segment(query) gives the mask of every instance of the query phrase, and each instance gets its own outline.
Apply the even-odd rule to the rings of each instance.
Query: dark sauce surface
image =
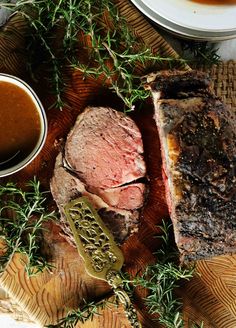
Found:
[[[29,155],[34,148],[40,136],[40,118],[36,107],[30,96],[21,88],[11,83],[2,81],[0,84],[0,169],[2,170],[18,163]]]

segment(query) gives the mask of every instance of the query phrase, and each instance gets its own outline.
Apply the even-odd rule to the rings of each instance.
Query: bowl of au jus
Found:
[[[0,177],[8,176],[22,169],[30,163],[32,162],[41,150],[45,142],[47,133],[47,121],[44,109],[40,101],[35,93],[29,85],[19,78],[9,75],[0,73]]]

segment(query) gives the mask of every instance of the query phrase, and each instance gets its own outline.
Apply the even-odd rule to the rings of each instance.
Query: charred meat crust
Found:
[[[161,93],[161,97],[167,99],[174,99],[179,98],[188,97],[188,93],[192,95],[197,92],[198,93],[204,93],[207,88],[210,92],[211,81],[208,75],[202,72],[192,71],[187,72],[177,71],[178,70],[170,72],[171,71],[162,71],[152,75],[149,75],[147,79],[149,83],[145,85],[145,89],[149,89],[153,92],[157,91]]]
[[[191,77],[195,77],[192,82],[187,88],[189,93],[185,100],[175,92],[176,99],[168,99],[170,94],[155,102],[156,114],[155,116],[163,148],[166,140],[171,140],[168,145],[164,157],[169,153],[169,158],[163,158],[164,170],[168,180],[171,204],[169,204],[172,219],[174,226],[176,242],[183,260],[195,260],[232,252],[236,252],[236,175],[235,171],[236,165],[236,117],[220,100],[207,90],[201,91],[197,90],[198,85],[201,89],[204,78],[201,72],[201,79],[197,85],[196,80],[199,75],[193,72],[178,76],[163,77],[160,87],[162,90],[166,78],[166,86],[181,90],[179,86],[184,86]],[[172,147],[176,148],[175,158],[170,156]],[[155,88],[153,92],[158,91],[158,81],[150,86]],[[191,90],[194,85],[196,98]],[[180,196],[176,198],[176,189]]]
[[[236,136],[228,114],[225,107],[219,100],[206,98],[202,100],[204,104],[202,110],[196,114],[187,112],[183,113],[184,118],[182,122],[176,125],[171,131],[180,146],[180,150],[179,158],[176,164],[176,169],[182,174],[182,192],[183,198],[176,207],[176,216],[179,217],[178,222],[178,229],[181,236],[188,237],[188,243],[194,247],[194,254],[190,253],[186,253],[185,258],[190,259],[195,257],[202,258],[224,253],[231,251],[236,251],[236,180],[235,176],[236,158]],[[185,249],[183,244],[182,248]]]

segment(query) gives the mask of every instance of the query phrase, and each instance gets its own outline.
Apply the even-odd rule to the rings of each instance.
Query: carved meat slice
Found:
[[[65,158],[71,169],[75,172],[79,179],[85,183],[87,190],[100,196],[106,202],[110,205],[132,210],[142,206],[145,186],[141,183],[134,185],[136,181],[145,176],[146,172],[146,168],[143,157],[143,146],[140,132],[132,119],[117,111],[110,108],[100,107],[88,107],[83,113],[79,115],[75,124],[68,136],[65,148]]]
[[[210,91],[210,80],[205,74],[197,72],[173,72],[165,71],[148,78],[147,88],[151,89],[153,96],[155,108],[155,118],[160,138],[163,163],[163,176],[165,180],[167,197],[170,215],[173,222],[176,242],[180,252],[182,260],[195,260],[232,252],[236,252],[236,126],[236,116]]]
[[[54,174],[51,180],[51,190],[53,197],[56,202],[61,214],[61,222],[64,231],[70,244],[75,245],[74,239],[69,226],[65,218],[64,207],[70,201],[79,197],[84,196],[88,199],[97,211],[111,232],[112,232],[117,243],[122,243],[130,235],[138,230],[138,224],[139,212],[136,210],[130,211],[110,206],[98,196],[87,191],[84,184],[75,174],[71,172],[64,166],[61,152],[56,159]]]
[[[83,113],[79,115],[76,122],[67,139],[65,150],[65,158],[72,169],[76,171],[81,180],[85,182],[88,187],[94,188],[104,189],[117,187],[134,181],[145,176],[146,169],[142,154],[143,154],[143,146],[140,132],[132,119],[121,113],[110,108],[100,107],[88,107]]]
[[[146,168],[143,157],[143,146],[140,132],[132,119],[125,115],[110,108],[98,107],[87,107],[83,113],[79,115],[75,124],[67,138],[64,157],[60,154],[57,158],[53,177],[51,181],[51,190],[54,198],[62,213],[62,219],[65,229],[71,240],[73,240],[68,226],[65,222],[63,210],[63,206],[71,200],[82,195],[87,197],[99,213],[108,227],[113,233],[117,242],[121,243],[138,228],[139,209],[144,205],[145,185],[142,181],[146,173]]]

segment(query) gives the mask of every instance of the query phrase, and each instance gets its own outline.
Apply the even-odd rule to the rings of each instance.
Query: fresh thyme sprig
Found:
[[[56,102],[59,108],[63,107],[62,95],[65,84],[65,77],[63,74],[63,68],[67,66],[75,68],[83,72],[87,75],[98,77],[102,75],[110,87],[122,100],[128,110],[132,110],[136,101],[145,99],[149,96],[149,92],[143,89],[140,83],[140,79],[136,72],[136,67],[155,67],[157,63],[167,62],[174,63],[177,59],[162,57],[153,53],[149,48],[140,45],[124,18],[120,16],[119,12],[113,0],[71,0],[65,1],[59,0],[55,1],[47,0],[17,0],[15,5],[7,3],[0,5],[10,8],[15,12],[18,12],[25,16],[30,22],[32,29],[31,37],[29,43],[29,51],[34,52],[40,48],[42,61],[46,61],[51,71],[51,76],[53,80],[53,86],[56,97]],[[81,49],[79,50],[88,54],[86,63],[78,59],[78,33],[81,32],[90,39],[91,48],[87,49]],[[55,36],[58,31],[61,36],[59,44],[56,44]],[[181,58],[177,62],[185,62]],[[38,52],[35,57],[39,60]]]
[[[0,236],[3,254],[0,259],[1,272],[10,261],[15,253],[21,253],[27,255],[28,261],[26,265],[26,270],[29,275],[35,274],[42,271],[46,268],[50,269],[51,267],[40,253],[40,235],[42,232],[44,222],[56,217],[55,216],[54,212],[47,212],[45,205],[46,198],[45,193],[40,191],[40,182],[35,179],[26,184],[29,190],[25,191],[19,188],[13,183],[8,183],[5,185],[0,185]]]

